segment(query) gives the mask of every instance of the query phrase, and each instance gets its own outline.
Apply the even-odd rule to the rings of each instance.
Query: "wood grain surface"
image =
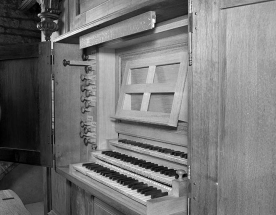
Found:
[[[80,122],[82,119],[80,95],[81,92],[80,87],[81,80],[79,75],[84,71],[84,67],[69,66],[65,67],[63,65],[63,59],[81,61],[82,51],[78,49],[78,45],[64,44],[55,44],[55,64],[53,65],[53,69],[55,76],[55,139],[56,161],[56,165],[61,166],[68,165],[75,162],[86,161],[88,160],[90,148],[84,145],[83,141],[80,137]]]
[[[271,1],[262,3],[227,9],[222,12],[221,52],[222,90],[221,123],[219,153],[219,189],[218,214],[225,215],[234,215],[238,214],[249,215],[255,215],[260,214],[271,215],[276,214],[275,199],[276,201],[276,185],[275,181],[276,167],[276,159],[275,161],[276,148],[275,144],[276,138],[275,132],[276,124],[276,87],[275,83],[276,53],[275,45],[276,31],[275,27],[276,13],[276,1]]]
[[[211,0],[197,0],[193,2],[193,10],[196,15],[194,15],[193,38],[193,63],[191,71],[189,75],[189,134],[190,149],[189,153],[191,169],[191,215],[198,215],[217,214],[217,184],[217,158],[219,115],[219,68],[218,59],[219,55],[218,48],[218,27],[219,13],[217,1]]]
[[[8,57],[12,57],[7,54],[7,57],[0,61],[0,103],[1,109],[0,132],[0,145],[2,148],[2,160],[15,161],[25,163],[30,163],[39,165],[52,166],[51,123],[51,89],[50,42],[35,44],[26,45],[8,46],[10,53],[15,52],[14,59]],[[24,49],[20,55],[15,53]],[[28,51],[34,51],[30,54]],[[31,158],[29,155],[35,155]],[[8,154],[11,157],[7,158]]]
[[[270,1],[275,1],[273,0],[222,0],[221,3],[221,8],[225,8],[236,7],[244,5],[246,5],[260,3]]]

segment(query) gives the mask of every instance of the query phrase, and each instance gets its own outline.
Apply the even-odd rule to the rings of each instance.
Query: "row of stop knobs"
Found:
[[[80,78],[82,83],[80,88],[81,92],[81,97],[80,99],[82,103],[81,111],[84,115],[82,118],[87,120],[82,120],[80,123],[81,128],[80,137],[84,139],[83,140],[85,145],[91,144],[92,150],[95,150],[97,146],[96,145],[96,122],[93,121],[92,110],[93,107],[96,107],[96,75],[93,74],[93,71],[95,71],[95,66],[86,66],[85,69],[86,74],[82,74]]]
[[[81,102],[85,103],[84,104],[84,105],[81,109],[81,111],[83,114],[91,111],[91,108],[96,106],[96,75],[86,74],[88,75],[81,75],[81,79],[83,83],[81,86],[81,92],[83,93],[81,97]]]
[[[96,122],[88,121],[82,121],[80,122],[82,130],[80,133],[80,137],[85,139],[84,140],[85,145],[92,144],[92,145],[96,144]]]

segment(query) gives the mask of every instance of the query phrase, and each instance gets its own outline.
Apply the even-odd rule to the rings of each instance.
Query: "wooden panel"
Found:
[[[129,122],[118,122],[115,127],[117,132],[121,134],[127,134],[132,136],[141,137],[147,139],[170,143],[178,145],[186,146],[188,145],[187,134],[187,126],[182,124],[182,127],[179,123],[177,129],[175,128],[171,128],[153,125],[139,123]]]
[[[34,58],[39,57],[39,44],[37,43],[35,44],[25,44],[17,45],[1,46],[0,53],[0,60],[5,60],[12,59],[10,60],[29,58]]]
[[[71,185],[70,192],[70,207],[71,209],[70,214],[75,215],[88,215],[92,214],[94,215],[94,206],[93,197],[88,193],[84,190],[72,183]]]
[[[175,83],[173,84],[169,83],[161,84],[152,84],[146,83],[148,84],[144,84],[126,85],[125,88],[125,92],[128,93],[143,93],[141,92],[150,93],[160,93],[165,92],[163,93],[174,92],[175,90]]]
[[[143,68],[139,68],[133,69],[130,71],[130,81],[129,79],[130,83],[128,84],[145,84],[146,82],[148,71],[149,68],[147,67]]]
[[[83,13],[100,5],[101,4],[105,3],[106,1],[110,1],[108,0],[92,0],[94,1],[88,0],[79,0],[80,4],[80,13]]]
[[[38,58],[33,59],[19,60],[1,61],[1,99],[1,108],[2,112],[1,125],[1,147],[6,147],[17,148],[18,143],[23,145],[24,149],[37,150],[38,146],[36,143],[39,134],[37,130],[32,127],[37,124],[39,119],[38,112],[38,108],[35,102],[38,100],[37,95],[38,91],[37,78],[37,64]]]
[[[194,16],[193,41],[193,61],[192,70],[189,74],[189,80],[188,78],[189,88],[189,135],[190,149],[189,153],[191,169],[191,215],[206,214],[217,214],[217,164],[218,132],[219,122],[218,118],[219,110],[218,104],[219,92],[219,76],[218,59],[219,55],[218,50],[218,15],[219,10],[218,2],[214,0],[193,0],[193,10],[198,13]]]
[[[221,2],[221,8],[225,8],[234,7],[245,5],[252,4],[260,3],[270,1],[275,1],[273,0],[224,0],[222,1]]]
[[[66,178],[79,187],[85,190],[98,199],[102,200],[103,201],[107,204],[124,214],[131,215],[145,214],[145,207],[140,204],[137,202],[130,201],[129,198],[124,195],[117,192],[113,189],[106,186],[94,180],[87,177],[84,177],[81,173],[77,173],[73,175],[69,173],[69,169],[67,168],[58,168],[57,170],[59,174]]]
[[[70,31],[70,27],[69,12],[69,4],[70,0],[63,0],[60,4],[61,13],[59,17],[58,26],[59,27],[58,31],[53,32],[51,36],[51,41],[55,40],[55,38],[59,37],[59,36],[64,34]],[[45,41],[45,37],[43,36],[41,37],[42,41]]]
[[[172,213],[172,214],[178,212],[183,211],[183,214],[186,215],[187,213],[187,196],[183,196],[174,198],[170,196],[165,196],[165,197],[154,199],[149,200],[147,204],[147,214],[154,215],[168,215]]]
[[[189,94],[188,89],[188,81],[187,79],[189,78],[186,78],[186,80],[183,94],[181,107],[179,117],[179,121],[186,122],[188,122],[188,98]]]
[[[37,82],[39,91],[37,95],[38,96],[39,112],[39,127],[37,128],[39,132],[39,137],[41,157],[41,164],[46,165],[51,167],[53,162],[53,158],[52,153],[53,153],[52,144],[52,89],[52,72],[50,56],[51,50],[50,42],[43,42],[45,43],[40,43],[39,48],[39,52],[40,56],[38,62],[38,80]]]
[[[141,4],[142,3],[149,1],[147,0],[108,0],[103,4],[98,7],[86,12],[86,23],[88,23],[104,17],[108,15],[126,8]]]
[[[79,5],[79,0],[69,0],[69,17],[70,31],[74,30],[76,28],[85,24],[86,18],[85,13],[80,14],[79,8],[80,4]]]
[[[90,33],[80,37],[80,48],[84,48],[95,45],[112,40],[126,36],[141,32],[152,29],[154,28],[156,20],[156,16],[154,11],[150,11],[139,15],[123,21],[101,29]]]
[[[131,35],[127,37],[120,38],[103,44],[104,47],[113,48],[120,48],[132,46],[137,44],[141,45],[143,43],[150,41],[152,41],[171,36],[175,36],[175,35],[187,33],[188,25],[188,17],[186,16],[180,16],[180,17],[159,23],[156,24],[154,29],[146,31],[147,32],[142,32],[138,34]],[[182,35],[182,40],[184,39],[185,40]]]
[[[115,99],[115,52],[111,49],[106,49],[104,48],[99,50],[98,60],[99,64],[98,71],[98,95],[97,108],[98,112],[97,119],[98,120],[97,135],[99,149],[107,149],[107,143],[106,139],[117,138],[117,135],[114,129],[115,125],[115,122],[111,121],[110,116],[115,114],[115,104],[116,106]]]
[[[122,1],[115,0],[112,1],[109,1],[91,10],[84,13],[83,14],[87,13],[87,17],[86,24],[79,27],[75,29],[72,29],[68,32],[55,39],[55,43],[56,42],[70,43],[78,41],[79,36],[92,32],[99,29],[99,25],[102,28],[119,22],[148,11],[155,11],[157,15],[159,22],[175,18],[187,14],[187,1],[171,0],[156,0],[130,1],[122,0],[126,2],[126,4],[121,4]],[[124,8],[111,13],[109,12],[114,9],[112,4],[109,5],[107,11],[103,6],[107,6],[109,2],[114,2],[114,4],[120,4]],[[128,7],[125,6],[130,3]],[[72,6],[69,7],[72,9]]]
[[[22,162],[25,163],[49,166],[52,166],[51,124],[51,77],[50,54],[50,42],[34,45],[30,45],[30,50],[38,49],[33,53],[40,53],[36,59],[30,52],[28,57],[28,51],[24,52],[28,58],[24,59],[24,56],[15,55],[15,59],[5,60],[0,61],[1,74],[0,83],[0,107],[1,111],[0,128],[1,134],[0,139],[3,156],[1,160]],[[29,46],[23,45],[9,46],[11,53],[24,49],[28,49]],[[28,157],[33,154],[35,157]]]
[[[94,215],[124,215],[124,214],[111,207],[105,203],[99,200],[100,199],[95,199],[94,206]]]
[[[57,166],[61,166],[76,162],[87,161],[89,157],[90,147],[85,146],[80,136],[80,123],[82,115],[81,112],[81,104],[80,97],[81,93],[80,88],[80,81],[81,83],[80,75],[84,70],[84,66],[71,66],[63,67],[63,59],[70,60],[77,60],[81,61],[82,51],[78,49],[78,45],[62,44],[54,44],[55,62],[53,66],[55,77],[55,139],[56,161]]]
[[[53,169],[52,168],[51,174],[51,178],[52,178],[51,182],[52,188],[52,210],[57,214],[63,215],[70,214],[69,212],[70,210],[70,182],[65,179],[67,178],[65,178],[60,175]]]
[[[52,206],[52,188],[51,183],[52,181],[51,168],[47,167],[45,167],[42,169],[43,185],[43,194],[44,210],[44,214],[47,214],[50,210],[51,212]]]
[[[157,93],[152,93],[150,97],[149,105],[148,107],[148,111],[153,112],[159,112],[166,113],[170,113],[172,109],[172,106],[174,94],[172,93],[161,94]]]
[[[219,198],[218,213],[222,215],[232,215],[241,214],[245,215],[258,214],[262,214],[271,215],[276,214],[275,201],[276,196],[275,194],[276,186],[275,182],[276,162],[275,157],[276,151],[276,147],[275,143],[276,139],[275,133],[276,123],[276,87],[275,83],[276,53],[275,45],[276,31],[275,27],[276,13],[276,1],[250,5],[228,9],[222,12],[222,19],[221,26],[223,26],[221,44],[221,65],[223,89],[221,97],[222,101],[221,118],[220,142],[219,149]]]

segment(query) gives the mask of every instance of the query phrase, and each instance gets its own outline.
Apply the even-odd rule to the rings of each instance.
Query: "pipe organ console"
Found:
[[[187,188],[188,184],[186,164],[187,164],[187,151],[180,151],[131,140],[125,139],[108,140],[111,150],[103,151],[97,151],[92,153],[92,162],[73,164],[70,165],[70,173],[79,179],[87,178],[87,182],[93,186],[95,182],[100,183],[113,190],[112,192],[119,196],[124,195],[128,200],[124,205],[131,208],[134,203],[137,205],[136,211],[140,214],[158,214],[166,215],[175,212],[183,212],[187,210]]]
[[[276,1],[258,0],[183,0],[90,0],[41,1],[44,17],[58,17],[57,9],[61,5],[60,30],[52,35],[53,45],[49,42],[6,46],[0,48],[0,160],[50,167],[45,171],[46,209],[49,215],[205,215],[210,214],[231,215],[276,214],[275,205],[275,100],[276,94],[275,75]]]
[[[110,199],[112,207],[125,209],[120,210],[126,215],[164,215],[179,214],[183,215],[188,213],[188,186],[189,188],[187,129],[188,122],[187,111],[188,102],[187,91],[188,50],[186,34],[187,30],[186,17],[182,16],[170,22],[165,24],[166,28],[173,29],[160,35],[149,34],[149,38],[143,40],[134,35],[133,44],[124,48],[126,42],[120,42],[116,48],[109,48],[109,42],[105,43],[103,48],[88,47],[83,51],[87,54],[78,53],[76,57],[66,57],[61,61],[63,65],[63,71],[54,78],[58,81],[68,76],[69,82],[63,86],[75,85],[74,97],[66,97],[58,90],[63,90],[60,85],[56,84],[58,97],[71,104],[72,111],[65,115],[74,121],[80,119],[79,129],[80,147],[82,149],[80,162],[69,161],[69,171],[65,174],[61,168],[56,170],[66,178],[72,177],[79,187],[88,186],[95,198],[100,198],[95,193],[101,193],[103,202],[106,198]],[[78,139],[67,130],[61,129],[58,139],[63,139],[66,134],[78,142]],[[156,18],[154,12],[148,12],[138,17],[143,19],[150,15],[149,19]],[[57,116],[64,115],[64,109],[57,107],[58,112]],[[115,24],[113,35],[117,32]],[[76,75],[73,79],[69,74]],[[68,138],[69,143],[74,141]],[[176,35],[172,32],[176,30]],[[98,212],[94,215],[102,214]]]

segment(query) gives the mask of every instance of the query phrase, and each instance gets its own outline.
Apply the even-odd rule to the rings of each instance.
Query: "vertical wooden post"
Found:
[[[219,68],[218,59],[219,55],[218,48],[219,42],[218,35],[219,1],[213,0],[208,1],[202,0],[193,0],[193,7],[192,11],[193,15],[193,33],[192,47],[193,61],[189,76],[189,90],[190,94],[189,105],[190,153],[191,175],[191,214],[196,215],[217,214],[217,189],[218,174],[217,170],[218,162],[218,138],[219,116]]]

